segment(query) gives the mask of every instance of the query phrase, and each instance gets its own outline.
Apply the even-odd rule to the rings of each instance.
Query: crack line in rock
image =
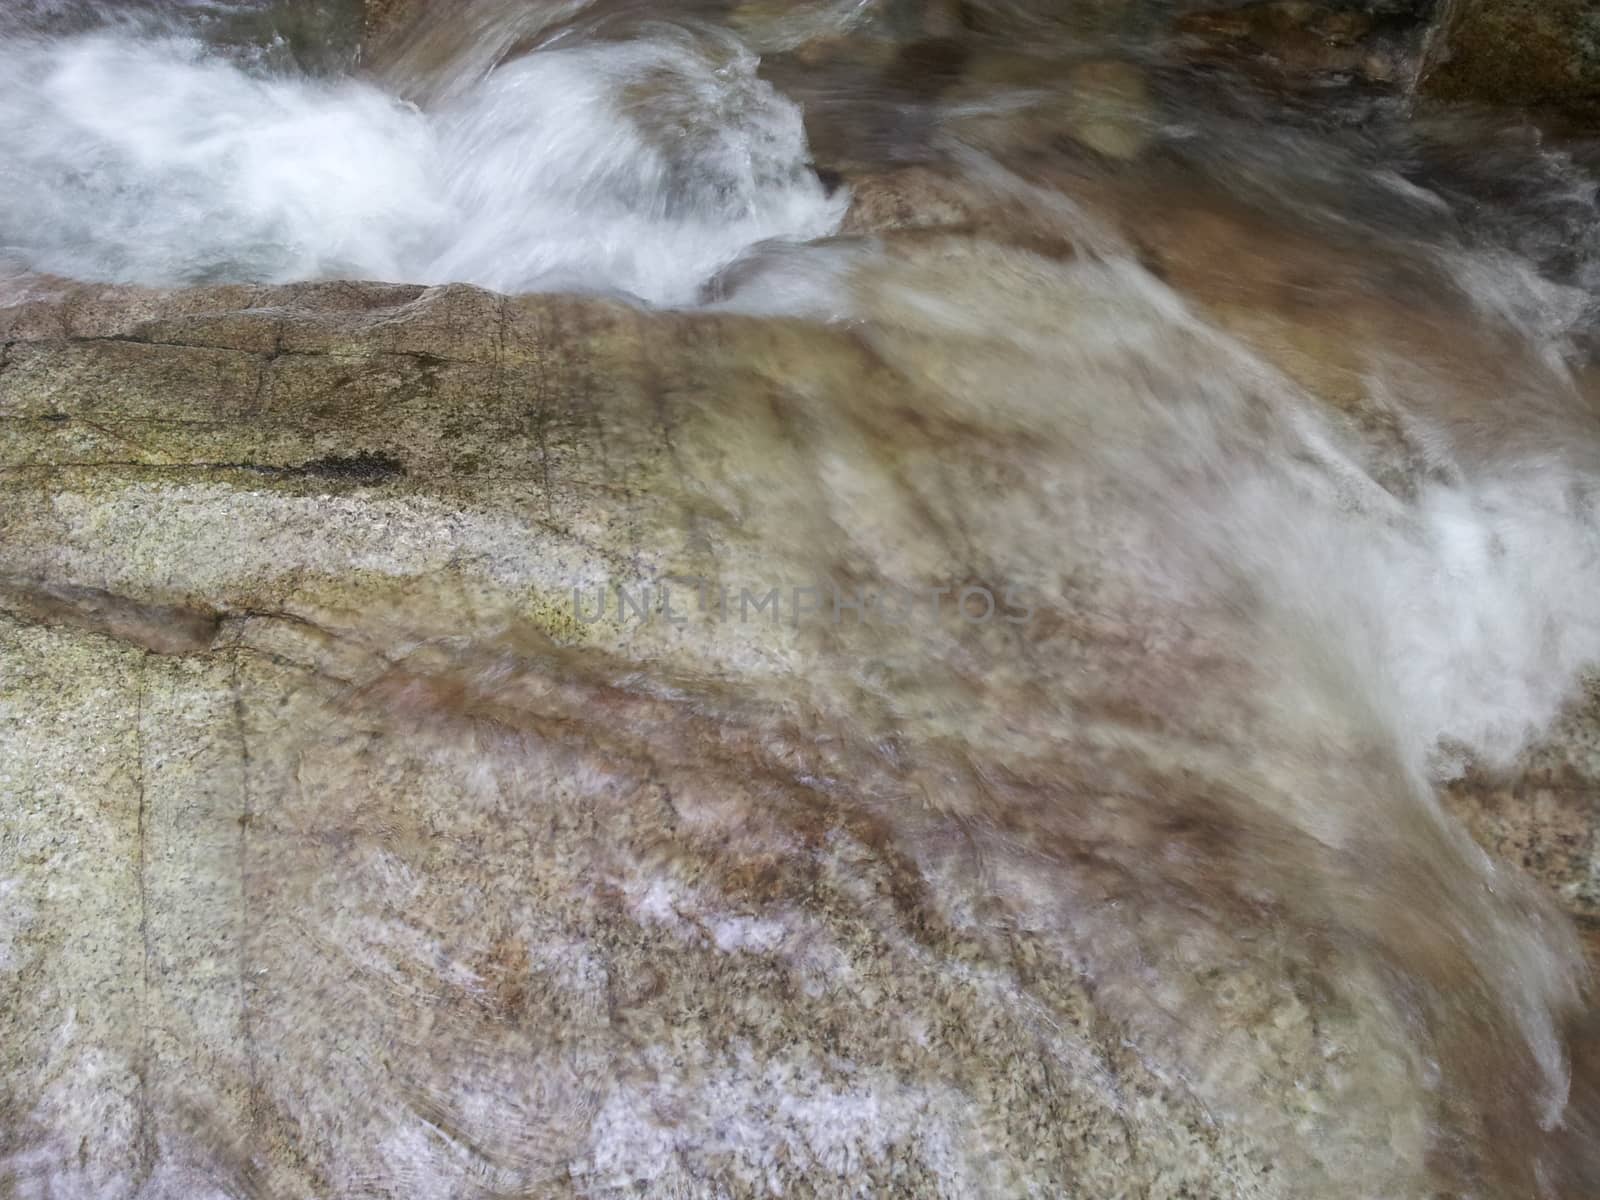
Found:
[[[240,994],[240,1028],[248,1085],[248,1095],[246,1103],[247,1134],[252,1155],[260,1148],[260,1084],[251,1008],[250,909],[249,832],[253,817],[249,775],[250,757],[242,693],[242,647],[235,646],[231,684],[233,695],[234,721],[240,756],[240,808],[237,865],[240,888],[239,936],[238,951]]]
[[[139,911],[139,932],[142,956],[139,1007],[140,1040],[138,1077],[139,1087],[139,1112],[137,1138],[139,1161],[138,1188],[142,1188],[153,1172],[155,1149],[151,1125],[151,1102],[149,1092],[150,1056],[149,1003],[151,949],[148,920],[147,837],[144,715],[150,654],[148,650],[139,659],[134,729],[137,805],[136,826]]]

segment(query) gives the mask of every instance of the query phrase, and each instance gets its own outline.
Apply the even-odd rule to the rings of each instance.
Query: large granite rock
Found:
[[[1019,272],[1088,322],[1106,300],[1058,257],[991,247],[1006,269],[985,325],[959,332],[913,301],[974,274],[966,242],[924,234],[899,266],[860,283],[878,318],[857,328],[713,315],[645,315],[606,302],[352,284],[164,293],[80,288],[0,313],[0,889],[0,1163],[22,1195],[848,1195],[1424,1196],[1443,1185],[1573,1178],[1588,1108],[1584,1063],[1566,1129],[1544,1130],[1527,1102],[1559,1048],[1529,1046],[1521,1003],[1553,1004],[1555,1045],[1580,1046],[1570,938],[1544,901],[1507,874],[1488,892],[1464,835],[1406,798],[1410,786],[1336,703],[1309,747],[1282,724],[1283,683],[1231,654],[1230,610],[1195,609],[1177,626],[1137,572],[1139,530],[1096,526],[1081,505],[1116,484],[1079,450],[1092,434],[1189,461],[1139,399],[1150,378],[1106,369],[1139,340],[1057,344],[1006,296]],[[1030,619],[866,618],[791,590],[825,579],[858,591],[1015,586]],[[730,588],[728,608],[702,610],[689,583],[647,623],[612,597],[596,621],[595,587],[644,588],[689,575]],[[1062,406],[1062,371],[1098,381],[1094,396]],[[1328,754],[1357,764],[1364,790],[1327,774]],[[1186,366],[1203,372],[1217,348],[1197,337]],[[1114,314],[1125,336],[1151,316],[1134,307]],[[783,616],[744,607],[778,587]],[[1045,357],[1014,370],[1018,336]]]

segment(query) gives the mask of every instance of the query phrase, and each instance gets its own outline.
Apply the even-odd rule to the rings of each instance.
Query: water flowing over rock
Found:
[[[1439,10],[1427,4],[689,3],[665,26],[655,5],[369,3],[361,72],[235,45],[210,22],[296,6],[223,5],[65,36],[42,25],[0,49],[0,101],[38,119],[0,129],[0,491],[0,1195],[97,1198],[559,1196],[1553,1197],[1600,1195],[1600,1027],[1590,966],[1599,953],[1600,229],[1581,145],[1410,98]]]
[[[906,1194],[1016,1194],[1027,1189],[1278,1195],[1339,1177],[1387,1195],[1427,1194],[1435,1177],[1485,1180],[1567,1168],[1586,1064],[1561,1064],[1579,1008],[1568,938],[1547,902],[1487,863],[1419,796],[1405,746],[1335,692],[1261,677],[1321,644],[1312,627],[1273,625],[1270,593],[1253,602],[1255,638],[1280,627],[1285,657],[1242,658],[1209,553],[1154,577],[1136,564],[1198,532],[1176,513],[1133,528],[1116,492],[1211,424],[1169,429],[1152,392],[1040,407],[1059,369],[1089,379],[1138,349],[1087,340],[1028,365],[990,358],[1035,343],[1005,314],[975,340],[901,304],[968,256],[958,240],[868,274],[863,331],[717,315],[648,316],[605,302],[350,284],[165,293],[82,288],[5,313],[5,709],[8,723],[7,1158],[12,1175],[82,1191],[441,1192],[469,1173],[502,1191],[552,1186],[592,1195],[631,1185],[755,1194],[842,1172]],[[1272,490],[1294,421],[1227,387],[1229,353],[1196,337],[1189,370],[1217,373],[1213,437],[1246,438],[1230,465]],[[1158,318],[1150,297],[1090,264],[996,249],[1086,322],[1118,310],[1124,334]],[[794,591],[826,579],[857,595],[954,585],[972,593],[894,625]],[[1134,456],[1103,476],[1077,422]],[[1304,480],[1298,520],[1334,521],[1315,479]],[[1543,1133],[1543,1113],[1496,1101],[1542,1094],[1568,1124]],[[1058,461],[1080,462],[1085,493],[1050,486]],[[1199,525],[1242,536],[1227,503]],[[1006,587],[1004,619],[972,620]]]

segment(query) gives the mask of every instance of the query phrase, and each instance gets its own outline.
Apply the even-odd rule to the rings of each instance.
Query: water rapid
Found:
[[[255,72],[197,39],[101,31],[48,40],[19,39],[0,50],[0,187],[8,197],[0,222],[0,250],[28,270],[74,278],[162,284],[350,278],[474,284],[503,291],[564,290],[612,293],[663,306],[693,303],[705,281],[754,244],[778,239],[806,241],[832,233],[843,213],[843,197],[830,197],[809,166],[799,110],[756,76],[756,57],[730,37],[670,29],[629,41],[552,48],[507,64],[426,111],[368,82]]]

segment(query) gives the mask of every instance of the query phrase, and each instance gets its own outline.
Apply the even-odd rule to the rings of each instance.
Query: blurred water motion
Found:
[[[1583,939],[1551,895],[1479,848],[1448,805],[1468,783],[1514,781],[1542,753],[1592,781],[1584,687],[1600,654],[1596,299],[1600,286],[1593,143],[1498,114],[1419,105],[1409,81],[1426,46],[1402,15],[1317,25],[1297,80],[1234,48],[1260,31],[1165,4],[539,3],[414,4],[369,33],[340,6],[66,4],[15,8],[0,61],[0,287],[32,302],[4,366],[18,412],[89,395],[150,440],[223,366],[101,368],[92,355],[166,346],[260,371],[247,418],[293,446],[308,428],[331,440],[287,464],[222,457],[214,425],[103,495],[85,483],[7,528],[30,622],[95,630],[182,663],[140,696],[238,750],[245,807],[225,848],[176,841],[186,896],[240,895],[239,996],[245,1101],[198,1104],[156,1056],[121,1108],[89,1068],[126,1072],[103,1022],[48,1002],[74,915],[39,870],[0,840],[0,985],[16,996],[13,1036],[77,1064],[0,1107],[0,1175],[25,1195],[364,1195],[1085,1194],[1292,1196],[1591,1196],[1600,1182],[1600,1065]],[[681,573],[765,587],[826,577],[867,589],[1018,586],[1031,619],[593,625],[560,609],[575,586]],[[17,812],[43,812],[67,717],[44,733],[14,701]],[[16,695],[73,673],[24,646]],[[307,287],[331,279],[492,289]],[[171,483],[159,472],[203,467],[240,478]],[[350,426],[385,452],[354,457]]]

